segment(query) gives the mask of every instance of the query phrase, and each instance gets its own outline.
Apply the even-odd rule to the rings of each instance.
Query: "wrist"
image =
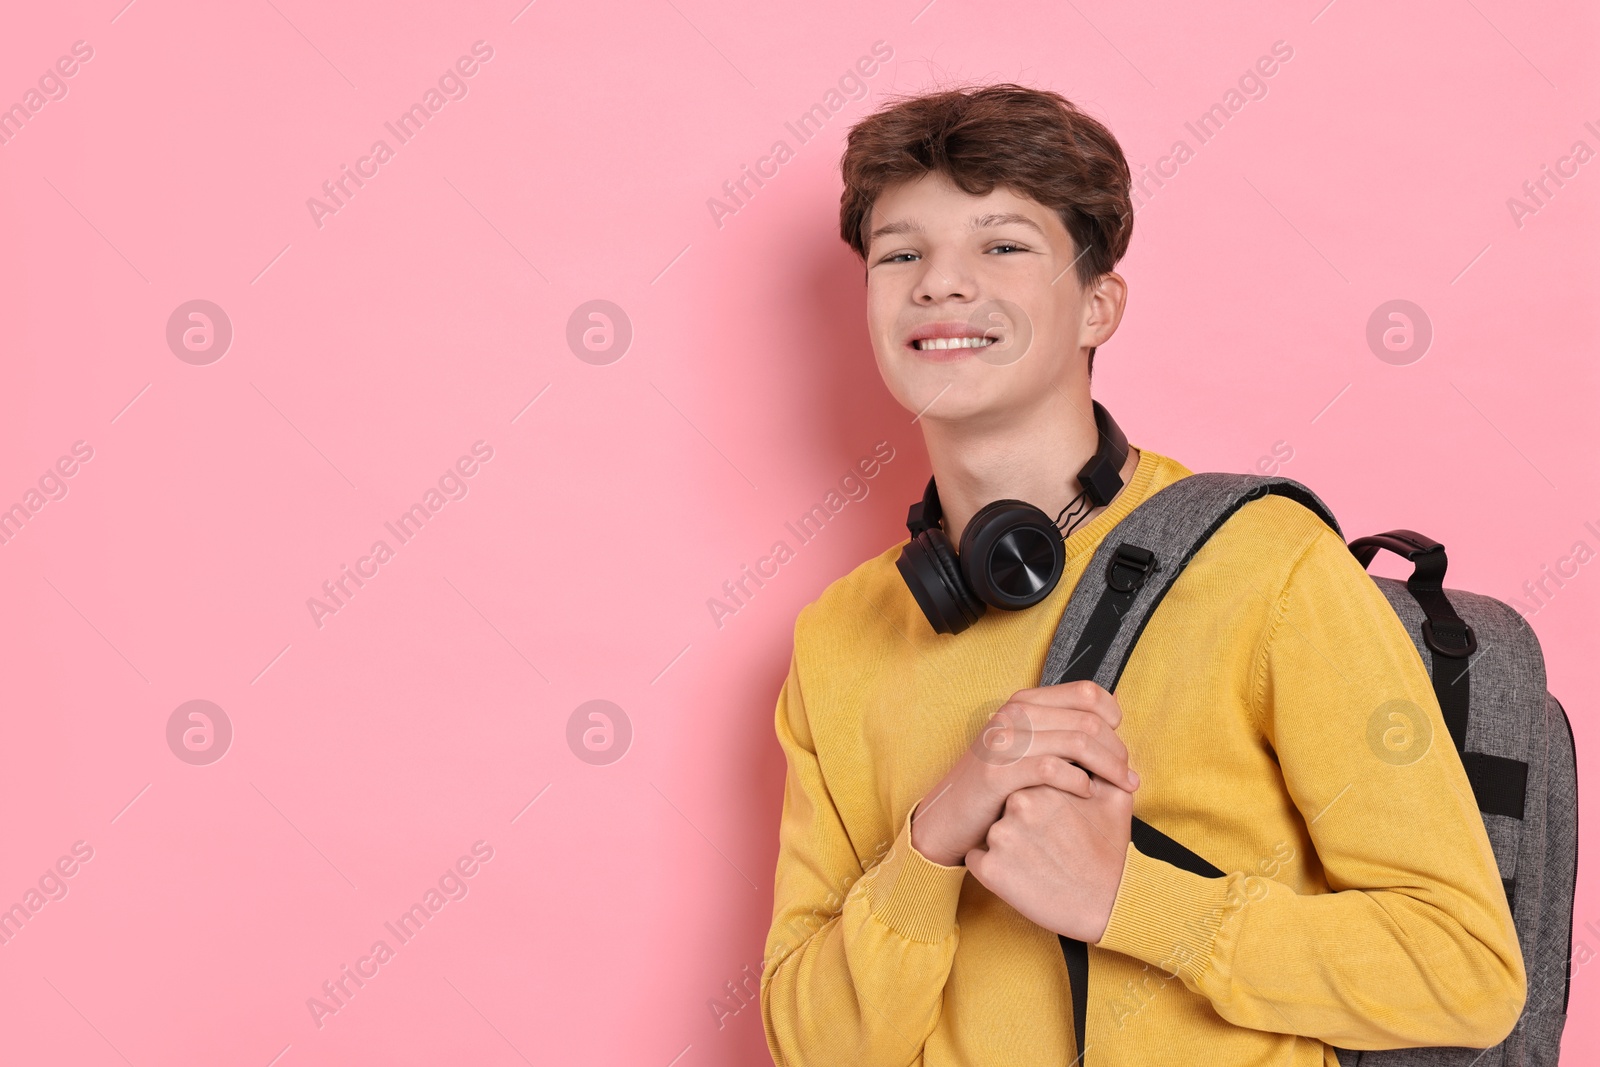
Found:
[[[1104,939],[1121,890],[1127,868],[1127,852],[1132,850],[1130,846],[1125,848],[1123,856],[1109,859],[1105,869],[1110,877],[1101,883],[1104,887],[1100,895],[1100,905],[1095,912],[1095,932],[1089,943],[1098,944]]]
[[[910,814],[910,842],[912,849],[925,859],[938,865],[950,867],[963,865],[965,854],[952,855],[930,841],[926,827],[919,824],[917,812],[921,805],[920,801]]]

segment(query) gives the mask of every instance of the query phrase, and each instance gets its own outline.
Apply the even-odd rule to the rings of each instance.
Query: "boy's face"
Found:
[[[1120,318],[1126,288],[1120,276],[1108,274],[1087,291],[1079,285],[1075,261],[1078,251],[1056,211],[1002,186],[979,198],[963,191],[942,174],[934,173],[889,188],[875,201],[868,224],[867,287],[868,324],[879,369],[888,388],[902,406],[929,421],[983,421],[1013,417],[1058,388],[1069,395],[1087,396],[1087,349],[1108,339]],[[929,340],[929,334],[965,335],[968,340]]]

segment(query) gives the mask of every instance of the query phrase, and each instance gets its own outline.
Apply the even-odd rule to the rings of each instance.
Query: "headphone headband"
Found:
[[[1107,506],[1123,486],[1121,471],[1129,454],[1129,446],[1126,436],[1104,407],[1096,401],[1092,401],[1100,443],[1094,456],[1079,472],[1078,479],[1095,506]]]
[[[942,508],[939,501],[934,479],[930,477],[922,499],[918,502],[911,505],[908,513],[907,526],[912,538],[938,526],[942,518]]]

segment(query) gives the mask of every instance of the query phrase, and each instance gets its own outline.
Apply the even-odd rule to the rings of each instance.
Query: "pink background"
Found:
[[[917,430],[881,389],[866,341],[860,268],[837,236],[838,156],[847,127],[889,95],[962,81],[1016,80],[1061,91],[1109,123],[1135,165],[1152,164],[1278,40],[1294,55],[1142,208],[1123,271],[1133,292],[1121,332],[1099,353],[1096,390],[1138,443],[1201,469],[1246,470],[1281,441],[1294,452],[1281,471],[1317,489],[1352,535],[1404,525],[1448,543],[1452,584],[1510,599],[1600,526],[1594,451],[1597,161],[1518,224],[1506,202],[1600,124],[1594,9],[1579,3],[1270,4],[796,3],[769,10],[721,1],[355,5],[104,0],[13,7],[0,34],[0,105],[19,100],[80,39],[94,53],[1,149],[0,507],[19,502],[78,440],[94,453],[0,550],[5,659],[0,906],[19,900],[79,840],[94,854],[0,951],[0,1061],[89,1064],[766,1063],[758,1005],[729,998],[725,984],[759,968],[770,908],[784,765],[771,722],[796,612],[834,578],[894,542],[927,470]],[[1575,726],[1586,786],[1577,939],[1600,951],[1596,886],[1600,563],[1587,563],[1532,620]],[[884,472],[736,615],[716,625],[706,604],[882,438],[897,450]],[[316,1021],[306,1002],[356,960],[478,840],[494,857],[337,1012]],[[320,628],[306,602],[356,560],[478,440],[494,456]],[[1426,356],[1403,367],[1378,360],[1364,339],[1369,314],[1392,298],[1420,304],[1435,330]],[[220,305],[235,331],[224,357],[204,366],[177,359],[164,334],[175,308],[197,298]],[[565,341],[569,315],[597,298],[620,305],[634,328],[631,347],[609,366],[580,361]],[[223,759],[193,766],[167,746],[168,718],[187,700],[214,701],[234,729]],[[568,717],[589,699],[614,701],[632,726],[624,759],[591,766],[567,745]],[[480,39],[494,54],[406,145],[384,129]],[[880,40],[893,56],[808,144],[785,129]],[[305,202],[381,137],[395,153],[320,229]],[[1575,974],[1566,1061],[1600,1055],[1600,961]],[[706,202],[781,139],[795,155],[720,227]]]

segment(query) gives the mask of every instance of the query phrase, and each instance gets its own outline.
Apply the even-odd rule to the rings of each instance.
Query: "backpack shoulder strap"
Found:
[[[1197,473],[1178,480],[1139,504],[1104,537],[1068,601],[1049,650],[1041,677],[1041,685],[1088,679],[1113,692],[1140,635],[1159,604],[1191,559],[1229,517],[1250,501],[1269,495],[1285,496],[1307,507],[1343,538],[1339,526],[1327,506],[1306,486],[1288,478],[1222,473]]]
[[[1248,502],[1271,494],[1289,497],[1315,513],[1342,537],[1336,521],[1322,501],[1304,485],[1286,478],[1220,473],[1192,474],[1160,490],[1132,510],[1105,536],[1071,595],[1054,636],[1041,677],[1041,685],[1091,679],[1113,692],[1140,635],[1168,590],[1192,558],[1224,522]],[[1224,872],[1136,816],[1132,824],[1132,840],[1138,851],[1205,877],[1219,877]],[[1086,943],[1058,935],[1068,974],[1079,1067],[1087,1063],[1085,1042],[1088,980],[1088,951]]]

